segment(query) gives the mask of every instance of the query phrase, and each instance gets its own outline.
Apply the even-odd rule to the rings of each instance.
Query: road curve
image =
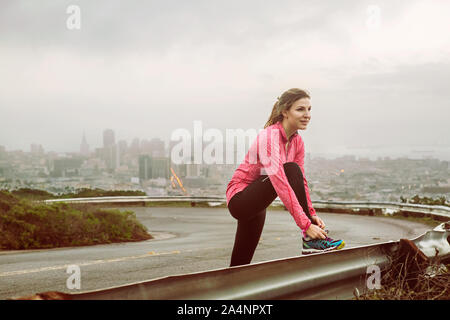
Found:
[[[151,208],[131,207],[120,210],[133,210],[139,219],[156,238],[145,241],[80,247],[19,251],[0,251],[0,299],[25,296],[40,292],[57,291],[72,293],[95,290],[173,275],[228,267],[236,228],[236,220],[223,208]],[[344,214],[318,213],[325,222],[332,238],[344,239],[347,243],[346,248],[405,238],[415,238],[431,228],[425,224],[386,217],[373,217]],[[292,218],[287,211],[268,211],[263,233],[252,262],[258,262],[285,258],[300,255],[301,235]],[[67,272],[69,265],[78,265],[80,272],[80,289],[68,289],[67,281],[71,274]]]

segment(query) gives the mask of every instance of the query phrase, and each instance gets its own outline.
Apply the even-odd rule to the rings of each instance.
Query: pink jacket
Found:
[[[316,215],[310,199],[307,183],[304,172],[304,155],[305,157],[304,143],[300,135],[296,131],[291,137],[286,151],[287,136],[281,122],[278,122],[270,126],[260,132],[247,153],[244,160],[235,171],[227,187],[226,195],[227,199],[227,206],[233,196],[254,181],[262,174],[267,174],[278,196],[293,217],[296,223],[302,231],[304,236],[311,223],[310,219],[306,215],[298,201],[294,192],[290,185],[284,172],[283,164],[287,162],[294,162],[298,164],[303,174],[307,201],[311,216]]]

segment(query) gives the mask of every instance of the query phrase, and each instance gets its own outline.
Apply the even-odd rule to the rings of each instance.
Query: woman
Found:
[[[302,230],[304,249],[315,250],[341,249],[345,243],[341,240],[336,241],[328,237],[323,220],[317,216],[311,202],[303,168],[305,151],[302,138],[298,135],[297,130],[305,130],[311,118],[311,106],[309,94],[303,90],[294,88],[286,91],[277,100],[268,121],[253,143],[243,161],[236,170],[227,187],[226,195],[228,208],[231,214],[238,222],[234,246],[231,259],[230,266],[236,266],[250,263],[259,240],[265,221],[266,209],[274,200],[278,196],[293,217],[297,225]]]

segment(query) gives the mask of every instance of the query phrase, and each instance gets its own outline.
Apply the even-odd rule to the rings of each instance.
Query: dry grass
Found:
[[[428,258],[419,251],[414,252],[410,249],[401,251],[397,256],[392,258],[390,269],[385,271],[381,278],[381,288],[372,290],[356,297],[357,300],[450,300],[450,264],[445,265],[437,256],[431,259]]]

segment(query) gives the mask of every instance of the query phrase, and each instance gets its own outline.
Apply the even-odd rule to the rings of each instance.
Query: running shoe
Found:
[[[345,242],[342,240],[333,240],[332,238],[328,237],[325,239],[303,239],[303,248],[302,252],[303,254],[323,252],[342,249],[345,245]]]

